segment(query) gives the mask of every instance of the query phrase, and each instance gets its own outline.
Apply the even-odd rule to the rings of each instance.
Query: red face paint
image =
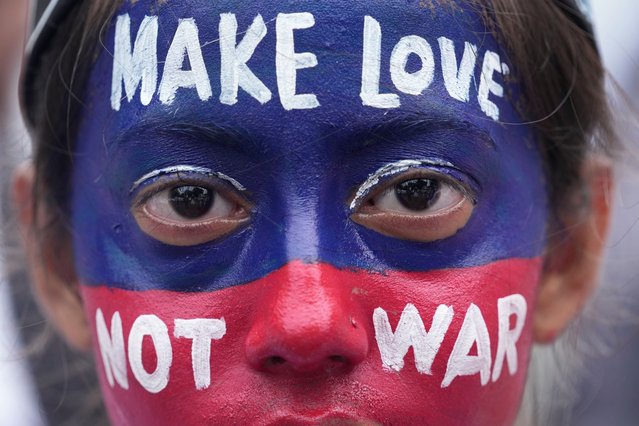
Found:
[[[516,342],[516,365],[498,350],[500,343],[498,300],[514,295],[522,295],[530,307],[534,302],[533,288],[540,269],[540,261],[512,259],[466,269],[425,272],[373,274],[363,271],[337,269],[328,265],[294,262],[254,282],[212,293],[184,293],[160,290],[140,292],[100,287],[83,287],[87,313],[94,328],[96,312],[100,308],[112,342],[118,340],[110,322],[115,312],[120,314],[125,352],[132,358],[129,346],[132,323],[142,315],[153,314],[165,325],[172,355],[166,385],[157,393],[148,392],[135,377],[130,364],[141,362],[147,373],[154,373],[160,358],[166,359],[166,353],[159,355],[150,337],[142,340],[141,359],[125,359],[127,391],[115,377],[112,386],[103,379],[103,391],[115,424],[313,424],[333,417],[386,424],[507,424],[514,419],[525,379],[530,341],[530,315],[520,318],[525,320],[522,333]],[[373,320],[374,310],[381,307],[387,314],[390,326],[396,333],[400,316],[409,303],[415,306],[427,331],[432,331],[433,316],[440,304],[452,308],[453,315],[428,372],[417,372],[413,346],[403,359],[403,367],[395,371],[384,366]],[[454,377],[446,387],[441,387],[448,371],[460,366],[450,365],[452,352],[471,303],[479,309],[490,339],[488,382],[483,386],[480,373]],[[206,340],[211,355],[193,354],[194,339],[176,337],[175,319],[223,319],[226,330],[223,337]],[[194,378],[194,367],[203,357],[210,365],[210,375],[198,371],[199,379]],[[117,351],[106,352],[111,371],[118,365]],[[514,314],[505,316],[507,320],[506,330],[513,330],[519,317]],[[100,372],[104,372],[104,359],[99,344],[96,353]],[[463,355],[476,356],[478,348],[476,344]],[[499,358],[501,374],[494,373]],[[511,408],[495,410],[495,406]]]
[[[288,1],[247,4],[202,2],[198,0],[151,7],[149,2],[126,3],[112,22],[89,80],[73,175],[73,219],[75,256],[87,313],[94,336],[96,359],[109,414],[115,425],[286,424],[508,424],[515,419],[522,393],[531,343],[530,320],[543,252],[547,206],[544,170],[532,130],[525,126],[514,107],[519,87],[505,83],[505,55],[475,13],[394,5],[390,2],[320,2],[293,11]],[[236,35],[236,45],[219,36],[230,31]],[[197,213],[209,203],[203,221]]]

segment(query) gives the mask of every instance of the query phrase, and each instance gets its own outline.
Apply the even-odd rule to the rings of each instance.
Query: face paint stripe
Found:
[[[78,273],[89,286],[107,282],[123,288],[209,291],[251,282],[296,259],[383,272],[387,270],[420,271],[478,266],[502,259],[535,257],[543,252],[547,192],[534,136],[529,126],[502,126],[487,118],[485,110],[505,121],[517,121],[518,85],[502,80],[504,53],[472,13],[435,13],[440,18],[425,27],[433,12],[410,8],[400,11],[383,3],[324,6],[310,3],[295,14],[283,14],[274,2],[249,8],[199,1],[153,7],[146,1],[123,4],[105,35],[105,49],[94,65],[83,104],[87,105],[78,134],[77,156],[84,161],[74,163],[73,223]],[[402,160],[443,162],[456,165],[452,180],[476,181],[481,190],[469,223],[453,236],[426,244],[391,238],[351,221],[349,205],[360,187],[359,201],[369,188],[362,186],[375,171]],[[130,190],[140,188],[140,176],[190,164],[216,171],[218,178],[230,177],[251,195],[251,223],[222,239],[186,247],[164,245],[143,232],[132,217]],[[239,146],[264,146],[263,151],[236,150],[173,127],[182,122],[240,132]],[[393,130],[383,135],[384,143],[366,143],[389,118],[403,116],[422,117],[412,133]],[[419,96],[403,93],[391,80],[430,76],[431,58],[435,63],[434,79]],[[397,100],[397,108],[363,106],[360,90],[377,99],[388,95]],[[138,123],[167,123],[163,131],[126,132]],[[404,68],[391,72],[389,62],[393,56]],[[416,61],[405,62],[407,52],[421,51]],[[316,95],[319,106],[301,111],[298,107],[315,105],[307,95]],[[292,58],[282,58],[278,46],[284,44]],[[356,142],[365,146],[356,154],[347,154]],[[282,99],[266,102],[266,94],[271,91]],[[327,136],[326,123],[339,130]],[[295,108],[286,112],[282,101]],[[442,126],[445,118],[457,124]],[[173,105],[161,103],[174,96]],[[405,51],[392,53],[398,45]],[[112,96],[119,109],[112,108]]]
[[[349,380],[384,391],[411,383],[420,385],[421,392],[414,397],[438,401],[482,395],[482,401],[515,398],[506,389],[524,380],[528,359],[531,319],[526,308],[534,303],[534,286],[528,281],[537,281],[542,259],[527,259],[512,259],[468,269],[411,273],[370,274],[366,271],[340,270],[329,265],[292,262],[273,274],[247,285],[210,293],[183,293],[160,290],[138,292],[111,288],[83,286],[81,290],[90,324],[98,333],[95,349],[103,391],[108,406],[124,399],[136,401],[136,410],[123,417],[143,423],[155,418],[155,412],[149,408],[161,404],[175,408],[186,401],[194,408],[180,424],[201,424],[202,418],[190,418],[206,411],[211,421],[235,415],[264,416],[263,405],[244,397],[247,388],[275,396],[274,408],[286,401],[286,409],[296,410],[295,402],[283,397],[287,390],[286,380],[256,372],[246,362],[246,335],[261,321],[270,319],[260,315],[259,300],[265,310],[271,311],[271,292],[286,284],[286,278],[316,276],[323,280],[307,284],[338,288],[349,308],[342,313],[351,316],[350,322],[365,331],[370,343],[366,358],[349,373]],[[420,410],[411,405],[412,413],[389,412],[401,416],[375,419],[385,424],[397,424],[404,414],[450,424],[457,423],[443,420],[456,414],[445,410],[433,413],[425,401]],[[344,391],[341,400],[357,414],[360,407],[349,391]],[[295,311],[311,312],[309,306],[317,301],[304,300],[301,291]],[[207,409],[211,402],[225,407],[242,406],[242,411]],[[297,391],[312,392],[313,380],[297,386]],[[335,398],[327,394],[317,396],[319,404],[326,398],[335,409]],[[297,318],[283,318],[294,331]],[[256,310],[236,309],[237,300]],[[406,288],[389,295],[386,290],[389,286]],[[313,334],[305,334],[305,346]]]
[[[540,257],[526,258],[511,258],[488,263],[482,265],[459,268],[444,269],[424,271],[412,271],[386,270],[382,272],[371,271],[357,268],[341,268],[325,263],[314,263],[308,265],[315,265],[321,269],[327,269],[333,274],[342,274],[369,277],[374,280],[388,280],[400,286],[430,286],[434,285],[447,289],[458,285],[460,278],[465,285],[472,285],[472,274],[478,272],[489,274],[494,270],[505,270],[509,268],[516,268],[520,265],[537,264],[541,262]],[[252,281],[224,287],[207,290],[205,286],[198,286],[198,291],[183,291],[164,288],[161,284],[154,287],[137,287],[134,282],[127,285],[101,284],[89,284],[83,281],[81,287],[98,289],[102,288],[108,291],[131,291],[141,293],[174,295],[181,298],[197,297],[197,293],[214,293],[226,290],[233,287],[243,287],[252,285],[258,282],[274,280],[274,277],[281,275],[286,270],[292,267],[296,268],[307,264],[300,261],[292,261]],[[495,276],[500,278],[500,273]],[[452,277],[453,281],[449,281]]]
[[[100,287],[105,282],[109,282],[109,287],[135,291],[172,291],[184,293],[195,293],[219,291],[231,287],[247,285],[266,276],[276,273],[281,269],[286,267],[287,262],[283,262],[282,265],[254,265],[253,269],[243,272],[239,276],[233,273],[220,275],[225,270],[219,271],[214,268],[207,271],[201,271],[197,274],[180,274],[180,271],[169,271],[164,275],[165,281],[161,279],[152,281],[145,280],[138,282],[122,281],[110,279],[111,274],[100,274],[101,278],[97,280],[97,274],[83,274],[83,285],[90,287]],[[536,256],[528,258],[521,257],[480,261],[476,264],[467,261],[467,265],[446,268],[438,268],[423,270],[424,263],[417,270],[388,268],[369,269],[356,267],[342,261],[333,263],[319,262],[341,270],[358,270],[362,273],[368,273],[374,275],[391,275],[399,278],[404,277],[417,280],[421,277],[428,278],[433,274],[442,274],[442,278],[448,273],[461,272],[490,265],[496,263],[515,261],[532,261],[538,258]],[[120,272],[118,278],[126,275]],[[173,274],[178,274],[177,281]]]

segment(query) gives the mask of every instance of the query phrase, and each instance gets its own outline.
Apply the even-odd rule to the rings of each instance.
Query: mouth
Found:
[[[349,414],[343,413],[332,412],[319,415],[308,415],[292,413],[281,413],[266,423],[269,426],[357,426],[381,426],[381,423]]]

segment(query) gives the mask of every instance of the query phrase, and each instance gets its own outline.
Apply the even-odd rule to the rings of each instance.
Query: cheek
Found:
[[[228,422],[230,418],[242,423],[261,424],[287,410],[312,417],[328,411],[373,419],[385,424],[400,424],[410,418],[434,424],[497,424],[512,422],[518,410],[531,345],[530,320],[541,263],[537,258],[504,260],[477,267],[421,272],[388,271],[383,274],[335,268],[326,264],[291,263],[257,281],[213,292],[131,291],[99,286],[83,286],[83,298],[95,335],[95,351],[105,399],[114,424],[195,424]],[[333,344],[349,346],[355,338],[366,342],[364,356],[347,371],[328,375],[326,368],[306,375],[294,370],[264,370],[251,361],[254,345],[286,357],[304,353],[311,344],[313,353]],[[328,289],[321,294],[285,291],[294,288],[293,280],[311,276],[320,277],[304,286]],[[325,329],[347,322],[353,334],[344,337]],[[332,318],[317,319],[323,306],[333,314]]]

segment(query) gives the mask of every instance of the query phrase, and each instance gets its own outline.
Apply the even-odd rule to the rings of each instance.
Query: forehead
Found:
[[[146,1],[125,1],[116,14],[104,41],[106,45],[93,69],[87,93],[94,117],[99,118],[92,126],[118,133],[144,122],[188,119],[235,127],[255,136],[273,130],[279,135],[299,135],[299,127],[312,128],[323,134],[337,128],[364,128],[373,126],[386,117],[405,113],[424,119],[470,123],[495,139],[502,128],[496,122],[520,122],[513,105],[518,87],[506,83],[507,57],[475,11],[461,3],[412,1],[268,1],[256,3],[232,1]],[[141,78],[143,65],[135,64],[137,44],[152,32],[147,30],[152,19],[157,27],[154,52],[146,52],[156,60],[155,80],[146,102],[141,99],[145,86]],[[185,71],[193,68],[200,52],[204,67],[198,78],[207,80],[202,86],[184,84],[163,97],[161,88],[177,74],[167,71],[167,61],[179,56],[179,67]],[[237,94],[233,104],[223,100],[225,89],[238,74],[251,73],[261,86],[262,99],[247,89],[251,82],[236,82]],[[122,80],[115,80],[118,63],[116,40],[131,45],[132,69],[121,70]],[[290,108],[285,101],[288,92],[313,97],[316,103],[306,108]],[[408,90],[392,73],[400,68],[396,75],[411,76],[419,87]],[[195,38],[196,51],[181,49],[185,38]],[[107,104],[117,86],[120,97],[116,108]],[[367,102],[364,92],[380,94],[382,101]],[[229,66],[229,51],[241,65]],[[258,17],[263,23],[263,34],[256,34]],[[118,26],[123,17],[128,19],[128,27]],[[243,43],[249,47],[240,54]],[[482,72],[487,79],[482,86]],[[131,82],[124,81],[132,74]]]
[[[304,37],[307,41],[324,50],[335,50],[331,43],[341,41],[355,42],[361,38],[361,24],[364,16],[369,15],[378,19],[383,19],[390,35],[401,36],[420,33],[427,36],[465,36],[469,41],[493,43],[486,30],[486,26],[477,12],[477,6],[472,6],[466,1],[428,0],[371,0],[364,2],[353,0],[328,0],[319,2],[311,0],[269,0],[257,2],[246,2],[234,0],[220,0],[213,2],[206,0],[124,0],[116,15],[126,13],[138,18],[154,15],[165,21],[166,25],[176,24],[178,19],[196,18],[202,35],[216,35],[218,31],[219,18],[221,14],[235,14],[245,30],[256,15],[261,15],[274,35],[277,15],[304,12],[310,13],[317,18],[312,30],[305,32]],[[170,43],[173,33],[160,34],[160,38]],[[214,38],[205,40],[211,43],[218,40]],[[349,44],[342,47],[353,47]],[[244,33],[241,27],[239,33]]]

